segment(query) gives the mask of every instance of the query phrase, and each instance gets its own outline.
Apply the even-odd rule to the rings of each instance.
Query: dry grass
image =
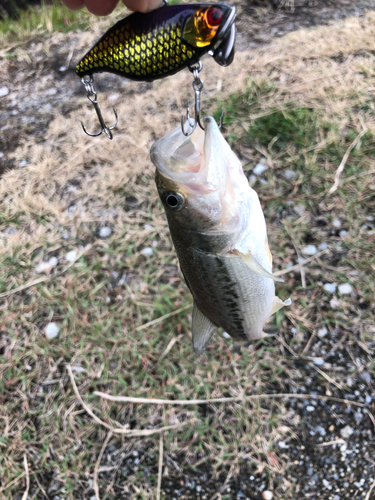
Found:
[[[154,319],[190,304],[191,299],[179,273],[161,205],[157,198],[149,152],[152,143],[178,124],[186,99],[192,96],[191,80],[185,71],[167,80],[144,85],[127,82],[118,93],[99,93],[100,104],[107,117],[114,103],[121,119],[113,140],[87,138],[79,127],[81,118],[90,130],[96,127],[94,112],[82,94],[75,98],[73,111],[55,117],[41,141],[28,134],[12,154],[17,163],[26,157],[28,166],[7,172],[0,181],[1,216],[0,227],[1,269],[0,294],[40,278],[34,268],[54,255],[59,261],[48,280],[0,299],[0,474],[0,497],[11,498],[26,491],[23,455],[27,460],[34,498],[43,498],[43,490],[55,485],[63,499],[92,498],[94,477],[103,498],[153,498],[157,490],[158,462],[150,464],[151,478],[145,478],[139,469],[123,478],[118,468],[100,472],[104,441],[116,447],[116,457],[138,451],[158,454],[159,437],[111,436],[83,409],[75,394],[66,369],[70,364],[81,396],[97,417],[113,428],[144,429],[195,422],[163,435],[163,461],[176,457],[184,466],[199,469],[209,464],[217,474],[224,470],[228,482],[243,467],[268,474],[270,486],[289,465],[289,457],[275,449],[275,442],[286,438],[299,422],[284,400],[270,401],[255,400],[187,407],[112,402],[95,396],[95,390],[117,395],[165,399],[203,399],[300,390],[294,362],[287,349],[308,359],[322,325],[339,335],[347,335],[348,357],[359,348],[366,362],[356,366],[354,376],[365,369],[374,373],[373,279],[375,268],[373,249],[375,237],[372,222],[366,219],[375,213],[374,184],[375,121],[373,104],[375,16],[348,19],[336,26],[293,33],[262,49],[239,53],[230,69],[220,68],[209,60],[204,60],[204,111],[217,112],[223,102],[228,123],[225,132],[249,170],[262,155],[268,159],[267,182],[254,185],[264,205],[276,270],[295,264],[297,253],[308,243],[328,242],[329,251],[305,267],[306,288],[302,286],[300,273],[291,272],[279,290],[282,298],[292,295],[293,303],[285,318],[282,312],[275,319],[282,341],[257,344],[239,357],[233,354],[230,342],[216,335],[205,357],[197,358],[192,351],[190,336],[190,313],[183,311],[155,324]],[[277,116],[283,128],[291,115],[297,127],[292,142],[288,136],[267,142],[251,135],[269,133],[268,118]],[[323,282],[351,283],[355,292],[350,296],[338,296],[339,307],[331,309]],[[351,143],[362,130],[363,123],[368,130],[346,163],[338,189],[329,196],[337,168]],[[322,391],[335,391],[340,374],[334,371],[321,380]],[[298,493],[298,485],[280,483],[276,498],[289,498]],[[57,340],[47,340],[43,329],[52,320],[61,326]],[[82,251],[89,244],[87,251],[66,271],[65,255],[72,250]],[[110,239],[99,239],[97,230],[104,225],[112,228]],[[76,50],[80,54],[95,35],[85,34]],[[337,217],[348,234],[341,238],[332,223]],[[66,35],[53,34],[54,44],[66,43]],[[282,174],[292,169],[297,173],[290,181]],[[49,37],[34,50],[47,50]],[[145,258],[143,248],[152,247],[153,255]],[[96,79],[106,82],[104,74]]]

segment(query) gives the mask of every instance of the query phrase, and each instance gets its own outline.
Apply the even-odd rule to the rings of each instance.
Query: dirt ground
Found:
[[[267,149],[258,150],[240,140],[232,143],[251,176],[251,169],[266,154],[270,177],[255,181],[265,212],[278,268],[298,264],[301,245],[321,244],[320,253],[306,279],[298,268],[286,281],[286,293],[293,293],[293,310],[280,319],[283,333],[276,346],[266,342],[244,354],[242,360],[233,357],[228,345],[221,337],[202,360],[198,363],[183,344],[189,328],[180,318],[174,326],[180,333],[168,356],[176,366],[158,365],[154,351],[164,353],[170,345],[134,337],[141,359],[120,339],[124,330],[131,336],[137,322],[145,323],[164,313],[139,312],[160,292],[147,281],[149,276],[159,276],[161,266],[166,274],[157,279],[175,294],[166,308],[185,307],[186,294],[168,236],[164,217],[156,199],[148,153],[151,143],[177,124],[191,85],[182,74],[165,82],[135,84],[112,76],[97,78],[97,90],[104,113],[111,119],[110,107],[115,105],[121,119],[113,143],[102,138],[91,141],[81,132],[80,119],[93,131],[97,125],[81,85],[71,68],[79,53],[101,33],[106,21],[93,23],[91,32],[44,35],[1,49],[0,86],[10,91],[0,99],[1,247],[3,266],[10,270],[6,278],[1,277],[0,372],[6,374],[0,386],[1,442],[4,454],[1,464],[8,480],[0,479],[0,498],[20,500],[26,487],[22,455],[30,462],[30,499],[97,499],[92,478],[98,477],[101,499],[154,498],[160,455],[159,438],[126,439],[96,430],[91,418],[75,398],[65,365],[72,362],[75,377],[83,376],[78,390],[112,422],[152,428],[162,422],[180,424],[192,418],[192,412],[149,410],[139,414],[132,404],[125,407],[96,402],[92,386],[113,394],[116,381],[110,375],[127,371],[126,384],[145,397],[174,397],[172,386],[183,387],[180,396],[192,399],[198,394],[181,385],[182,361],[198,367],[191,376],[205,398],[232,396],[239,393],[276,395],[274,399],[260,399],[247,406],[198,404],[191,434],[165,438],[161,497],[168,499],[264,499],[375,500],[375,341],[373,296],[364,293],[373,283],[374,204],[373,177],[359,188],[355,178],[364,174],[356,169],[348,181],[348,191],[331,199],[316,193],[323,185],[330,185],[343,153],[331,168],[326,158],[319,167],[326,170],[317,183],[304,172],[294,181],[287,181],[295,153],[289,147],[287,159]],[[296,2],[294,11],[272,9],[238,2],[238,55],[231,69],[217,68],[212,61],[205,63],[204,78],[208,88],[204,98],[208,110],[246,88],[250,78],[260,87],[268,79],[275,87],[266,108],[256,112],[261,116],[293,99],[306,109],[313,109],[325,100],[328,113],[339,116],[337,138],[344,138],[351,127],[359,134],[362,118],[371,132],[375,129],[373,110],[364,96],[374,91],[374,14],[364,14],[375,7],[375,1],[340,1],[303,5]],[[48,282],[42,291],[37,285],[9,296],[6,291],[39,278],[33,270],[42,257],[61,256],[70,247],[86,252],[91,268],[85,270],[82,258],[78,274],[55,274],[58,292]],[[52,346],[45,341],[44,326],[52,320],[65,325],[62,346]],[[111,305],[99,306],[94,315],[86,314],[91,295],[103,291],[102,281]],[[326,292],[323,282],[353,282],[351,295]],[[90,331],[99,316],[109,324],[111,314],[121,326],[121,335],[111,343],[115,326]],[[280,242],[282,221],[293,221],[295,231],[285,248]],[[82,290],[86,295],[73,323],[63,323]],[[151,269],[140,251],[142,246],[153,247],[159,256]],[[104,223],[119,237],[108,244],[97,235]],[[112,346],[110,360],[100,358],[99,336]],[[373,142],[369,142],[363,170],[373,172]],[[86,447],[94,452],[89,463],[68,456],[67,446],[82,458]],[[352,220],[348,206],[354,194],[360,201]],[[228,136],[240,135],[241,122],[227,127]],[[200,443],[217,428],[212,449]],[[51,432],[46,447],[39,442],[41,434]],[[154,381],[167,382],[165,390],[153,389]],[[357,98],[361,105],[354,104],[348,119],[347,106]],[[71,490],[66,486],[69,475],[76,478]],[[275,207],[280,196],[285,202],[281,212]],[[136,376],[143,380],[138,387],[130,386]],[[328,139],[317,135],[315,148]],[[227,461],[224,453],[233,445],[234,450]],[[77,355],[71,343],[83,344]],[[179,363],[173,358],[173,349],[181,355]],[[282,197],[277,191],[279,184],[285,186]],[[77,333],[83,324],[87,337]],[[90,274],[101,277],[92,284]],[[138,116],[135,125],[127,117]],[[235,424],[237,437],[230,433]]]

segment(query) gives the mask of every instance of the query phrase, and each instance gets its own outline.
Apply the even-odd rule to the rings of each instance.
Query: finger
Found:
[[[88,10],[90,12],[95,15],[100,16],[104,16],[110,14],[115,8],[118,2],[118,0],[84,0],[84,3]]]
[[[123,2],[130,10],[142,12],[148,12],[153,10],[157,8],[162,4],[162,0],[123,0]]]
[[[84,1],[82,0],[62,0],[63,2],[66,6],[67,7],[72,10],[76,10],[81,9],[84,5]]]

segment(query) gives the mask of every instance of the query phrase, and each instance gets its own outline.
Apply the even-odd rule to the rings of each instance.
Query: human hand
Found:
[[[90,13],[99,16],[109,15],[115,8],[119,0],[62,0],[67,7],[73,10],[77,10],[86,7]],[[162,1],[160,0],[122,0],[123,2],[130,10],[144,12],[148,12],[155,9],[161,5]]]

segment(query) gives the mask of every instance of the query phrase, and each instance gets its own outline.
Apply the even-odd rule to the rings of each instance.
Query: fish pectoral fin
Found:
[[[192,315],[192,327],[193,347],[196,354],[201,355],[205,351],[210,340],[216,327],[216,325],[206,316],[200,311],[195,302]]]
[[[238,251],[239,250],[235,250],[231,253],[233,253],[240,256],[245,263],[250,269],[256,273],[268,278],[272,279],[274,281],[281,282],[285,281],[284,280],[275,276],[271,273],[266,270],[256,259],[249,250],[248,254],[244,254]]]
[[[273,304],[272,309],[270,316],[271,316],[279,310],[285,306],[289,306],[291,303],[291,299],[289,298],[283,302],[279,297],[275,296]]]

